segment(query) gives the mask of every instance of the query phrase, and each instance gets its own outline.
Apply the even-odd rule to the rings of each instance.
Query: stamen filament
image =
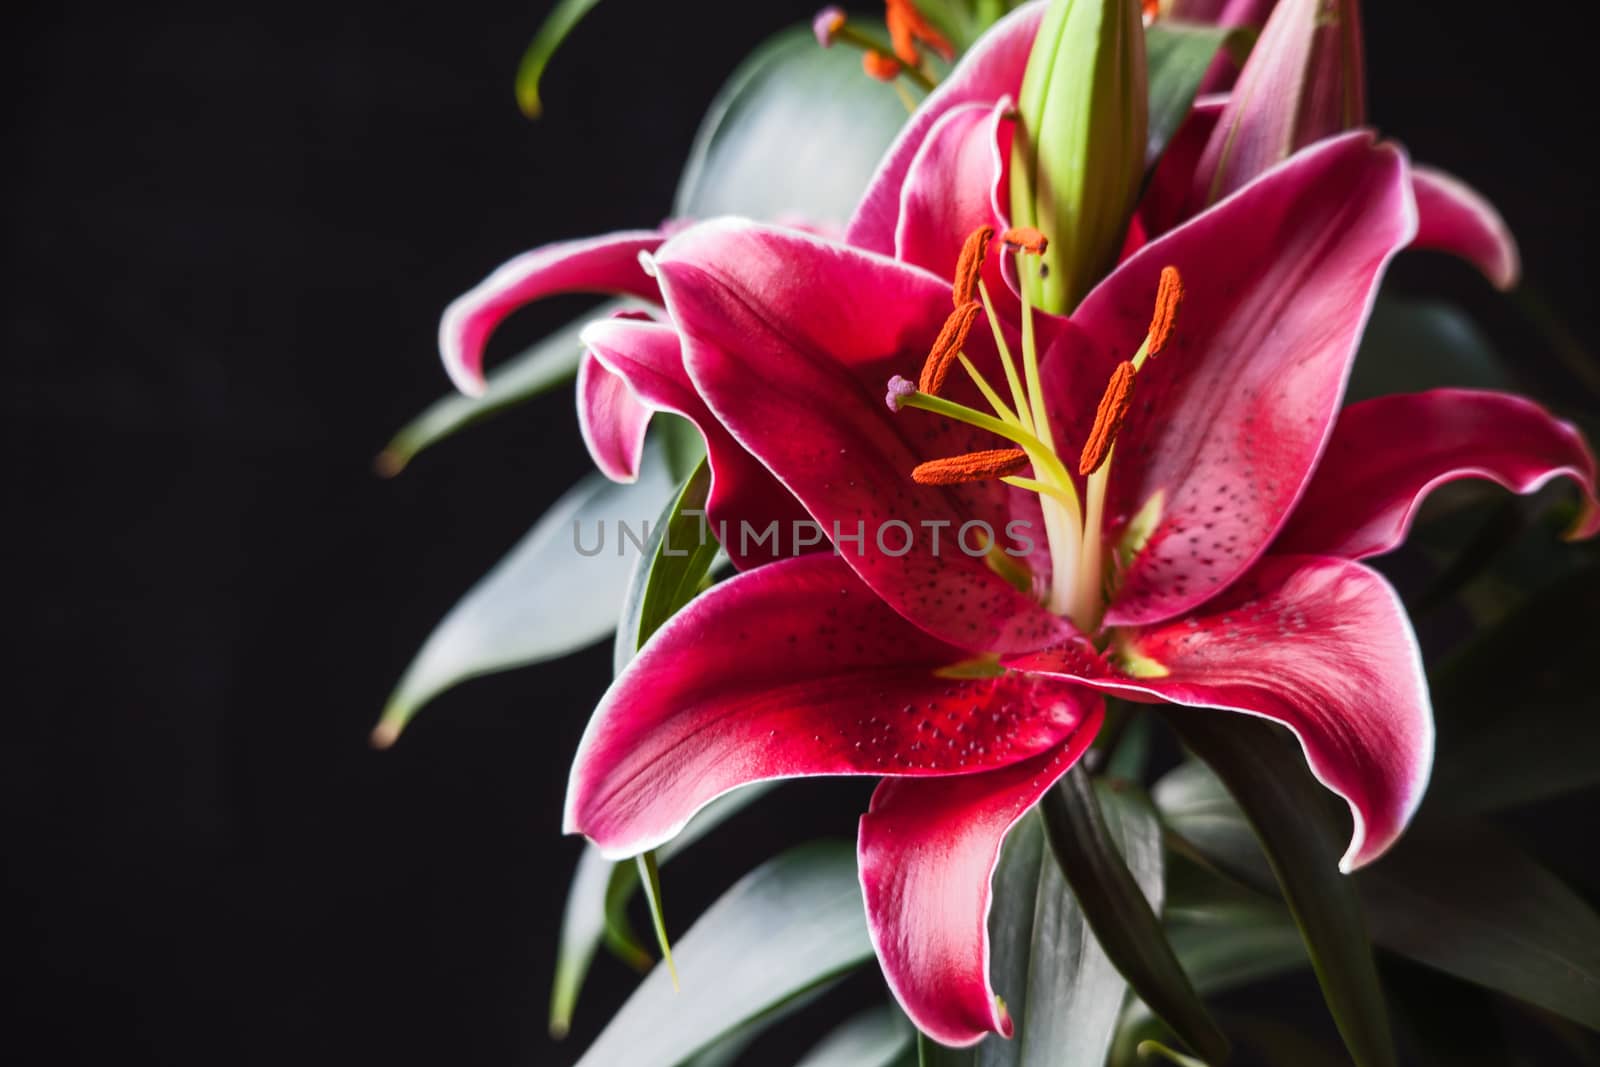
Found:
[[[982,301],[994,338],[1018,417],[1019,424],[1029,433],[1033,433],[1035,429],[1028,402],[1011,353],[1005,338],[986,286],[981,279],[977,283],[977,289]]]
[[[1055,455],[1053,450],[1032,434],[1019,427],[947,399],[916,391],[899,398],[901,407],[912,407],[938,414],[992,433],[1017,444],[1029,453],[1031,459],[1050,479],[1073,495],[1073,504],[1076,509],[1076,491],[1065,467]]]
[[[1104,599],[1103,542],[1104,504],[1114,446],[1106,460],[1088,479],[1085,490],[1084,538],[1079,556],[1080,564],[1076,590],[1078,600],[1069,613],[1082,630],[1091,632],[1098,627]]]
[[[1035,339],[1033,312],[1026,285],[1021,285],[1022,325],[1022,351],[1027,393],[1031,404],[1031,414],[1034,431],[1053,453],[1054,443],[1040,378]],[[1020,273],[1021,261],[1018,256],[1018,268]]]
[[[1000,479],[1002,482],[1024,490],[1050,496],[1058,500],[1070,508],[1076,509],[1078,505],[1076,498],[1052,484],[1018,475],[1012,475]]]
[[[1026,429],[1014,411],[1008,406],[979,373],[964,353],[958,353],[957,358],[975,385],[991,406],[1001,420],[1015,426]]]

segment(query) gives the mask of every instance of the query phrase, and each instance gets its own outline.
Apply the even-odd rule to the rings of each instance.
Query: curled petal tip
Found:
[[[903,377],[896,375],[889,381],[886,396],[886,404],[891,412],[898,413],[901,409],[903,399],[917,391],[916,385]]]
[[[813,20],[812,27],[819,45],[824,48],[830,48],[834,42],[834,36],[847,20],[843,10],[836,6],[828,6],[819,11]]]
[[[1564,541],[1572,543],[1590,539],[1600,533],[1600,506],[1592,499],[1584,501],[1577,517],[1562,535]]]
[[[377,476],[387,479],[397,476],[406,466],[407,460],[403,454],[392,448],[386,448],[373,459],[373,469]]]
[[[369,742],[372,748],[380,751],[390,749],[398,739],[403,729],[403,720],[386,715],[375,727],[369,736]]]

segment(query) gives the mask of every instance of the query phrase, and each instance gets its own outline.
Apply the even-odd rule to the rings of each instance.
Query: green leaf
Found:
[[[476,398],[456,392],[447,393],[398,431],[375,460],[375,467],[382,476],[391,477],[401,472],[417,454],[468,426],[499,413],[571,380],[577,371],[583,352],[580,333],[589,323],[614,316],[618,311],[644,306],[636,301],[618,300],[604,303],[488,371],[486,391]]]
[[[1274,1064],[1291,1064],[1295,1067],[1347,1067],[1347,1062],[1343,1056],[1308,1037],[1302,1030],[1288,1023],[1277,1020],[1248,1017],[1233,1021],[1233,1028],[1239,1035],[1241,1045],[1262,1054],[1262,1062]],[[1457,1062],[1451,1061],[1451,1067],[1465,1067]]]
[[[1425,813],[1385,858],[1351,878],[1359,892],[1375,941],[1384,948],[1481,986],[1505,993],[1597,1029],[1600,1023],[1600,921],[1590,907],[1558,879],[1487,825],[1464,819],[1430,817]],[[1197,782],[1205,773],[1194,764],[1182,768],[1183,789],[1156,787],[1155,794],[1169,829],[1202,827],[1207,835],[1185,839],[1221,867],[1234,867],[1252,881],[1251,865],[1236,861],[1250,846],[1242,819],[1225,819]],[[1193,821],[1169,805],[1198,799],[1214,812],[1207,820]]]
[[[971,1067],[979,1062],[977,1052],[970,1048],[958,1049],[949,1048],[941,1045],[919,1032],[917,1036],[918,1063],[919,1067]]]
[[[1249,36],[1240,30],[1206,25],[1162,21],[1147,27],[1145,33],[1149,87],[1149,110],[1145,167],[1154,167],[1192,107],[1202,80],[1220,49],[1232,39],[1247,41]]]
[[[646,889],[646,896],[654,930],[674,991],[679,989],[679,976],[672,953],[666,926],[660,879],[655,850],[649,850],[635,857],[642,882]]]
[[[592,644],[611,632],[616,623],[615,605],[621,600],[632,568],[617,534],[619,520],[635,528],[641,516],[658,512],[674,491],[658,449],[649,449],[636,484],[616,485],[597,473],[588,476],[554,504],[510,553],[457,603],[432,632],[400,680],[373,735],[373,744],[387,748],[420,708],[442,692],[470,678],[553,659]],[[596,554],[584,555],[574,541],[578,534],[585,552],[595,544],[603,523],[605,546]]]
[[[1345,834],[1329,810],[1329,795],[1311,775],[1300,752],[1271,724],[1213,710],[1165,709],[1183,742],[1209,764],[1238,803],[1260,840],[1288,904],[1303,935],[1325,999],[1349,1051],[1358,1067],[1391,1067],[1396,1061],[1392,1034],[1355,883],[1338,870]]]
[[[682,992],[675,993],[663,968],[653,970],[582,1058],[579,1067],[603,1067],[624,1062],[633,1067],[671,1067],[749,1023],[872,958],[852,846],[841,842],[825,842],[794,849],[768,862],[738,882],[701,917],[676,946]]]
[[[1484,824],[1462,821],[1421,822],[1414,826],[1394,851],[1357,876],[1376,940],[1387,948],[1466,980],[1508,994],[1595,1029],[1600,1029],[1600,917],[1575,893],[1498,832]]]
[[[540,80],[547,64],[566,37],[575,27],[597,4],[600,0],[557,0],[556,5],[545,18],[523,56],[516,75],[515,92],[519,107],[528,118],[538,118],[542,113],[542,104],[539,92]]]
[[[1152,788],[1152,798],[1166,826],[1187,843],[1196,847],[1205,861],[1238,882],[1276,895],[1276,883],[1260,843],[1239,806],[1213,771],[1203,763],[1190,760],[1171,770]]]
[[[943,1067],[1054,1067],[1058,1064],[1099,1064],[1105,1060],[1128,986],[1097,939],[1045,841],[1044,821],[1031,812],[1010,832],[994,876],[994,901],[989,920],[992,980],[1014,1020],[1016,1031],[1012,1040],[991,1037],[974,1047],[955,1051],[922,1038],[922,1064]],[[1136,793],[1097,789],[1107,834],[1124,853],[1137,876],[1133,890],[1152,907],[1161,907],[1162,877],[1159,829],[1146,804]]]
[[[841,222],[849,217],[879,162],[908,115],[891,87],[861,76],[859,52],[846,48],[821,49],[809,27],[796,27],[772,37],[744,61],[722,89],[701,124],[676,196],[676,214],[694,219],[729,213],[773,221],[795,216],[814,222]]]
[[[836,1029],[802,1058],[794,1067],[891,1067],[901,1059],[912,1043],[915,1032],[901,1012],[891,1004],[862,1013]]]
[[[1134,789],[1096,789],[1087,773],[1080,768],[1068,773],[1044,798],[1041,809],[1051,848],[1099,945],[1141,998],[1205,1059],[1220,1062],[1228,1057],[1228,1042],[1199,999],[1167,939],[1160,922],[1162,872],[1159,824],[1148,801]],[[1137,879],[1130,866],[1144,875]],[[1156,889],[1147,897],[1145,887]],[[1113,1005],[1112,1020],[1119,1009]]]
[[[1304,968],[1310,964],[1298,930],[1282,903],[1221,877],[1175,851],[1168,854],[1166,924],[1169,942],[1198,993],[1208,997]],[[1168,1027],[1155,1018],[1143,1002],[1133,997],[1123,1012],[1109,1062],[1115,1067],[1126,1067],[1143,1061],[1137,1052],[1141,1042],[1148,1040],[1177,1040]]]
[[[1449,386],[1504,390],[1511,384],[1509,374],[1485,335],[1470,318],[1452,305],[1439,301],[1404,298],[1383,294],[1378,299],[1363,335],[1346,396],[1346,404],[1393,393],[1408,393]]]
[[[1492,811],[1600,784],[1600,722],[1587,672],[1580,669],[1600,646],[1600,615],[1592,609],[1600,600],[1600,568],[1591,567],[1543,589],[1432,672],[1430,681],[1438,728],[1438,750],[1428,796],[1429,808],[1453,812]]]
[[[589,844],[582,855],[568,893],[551,1001],[550,1030],[558,1038],[568,1031],[576,1001],[598,945],[603,940],[614,954],[637,970],[646,970],[655,961],[632,928],[626,909],[640,885],[639,868],[632,862],[617,863],[605,858],[597,848]],[[682,853],[701,838],[777,786],[776,782],[758,782],[721,796],[696,813],[682,832],[659,848],[658,859],[664,863]]]
[[[622,617],[617,629],[614,647],[614,671],[619,674],[654,631],[694,597],[709,572],[719,547],[703,515],[711,480],[708,462],[703,458],[651,527],[648,541],[635,566],[623,600]]]

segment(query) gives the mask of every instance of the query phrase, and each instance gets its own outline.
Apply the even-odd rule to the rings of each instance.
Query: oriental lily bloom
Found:
[[[1395,841],[1419,803],[1431,764],[1434,728],[1415,638],[1395,593],[1359,560],[1396,546],[1425,494],[1454,477],[1487,477],[1520,492],[1565,475],[1586,494],[1576,537],[1600,532],[1593,457],[1577,432],[1528,402],[1499,394],[1443,390],[1340,407],[1345,383],[1383,268],[1417,236],[1419,206],[1408,162],[1398,149],[1359,132],[1317,143],[1131,255],[1066,319],[1037,313],[996,287],[1000,261],[1037,252],[1046,235],[1012,231],[991,244],[993,170],[945,150],[935,127],[908,160],[891,233],[900,255],[730,219],[697,225],[662,245],[651,265],[673,325],[612,320],[587,332],[595,356],[628,382],[696,408],[714,465],[758,464],[829,534],[834,549],[763,564],[710,589],[659,631],[609,689],[586,731],[569,783],[565,824],[617,858],[661,845],[714,797],[753,781],[840,773],[883,778],[859,827],[859,861],[871,935],[889,985],[917,1026],[942,1043],[961,1046],[1012,1026],[987,974],[990,878],[1006,833],[1085,751],[1101,721],[1104,695],[1238,712],[1286,725],[1319,779],[1351,806],[1354,827],[1343,869],[1371,862]],[[874,230],[871,198],[854,233]]]

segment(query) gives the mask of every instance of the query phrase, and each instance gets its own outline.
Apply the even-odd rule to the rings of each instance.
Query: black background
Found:
[[[575,1058],[631,984],[621,967],[602,957],[567,1047],[545,1037],[544,1018],[562,899],[578,848],[557,825],[568,763],[586,715],[609,675],[608,649],[465,686],[427,710],[393,752],[372,753],[365,740],[386,692],[435,620],[588,465],[565,390],[440,446],[391,483],[373,477],[369,461],[391,431],[447,387],[432,347],[440,308],[509,255],[549,240],[653,223],[665,215],[698,118],[724,76],[762,36],[815,10],[806,2],[604,3],[556,59],[546,84],[547,118],[531,125],[513,107],[510,77],[544,4],[472,0],[449,4],[48,4],[14,14],[3,68],[9,111],[4,163],[7,276],[4,292],[8,663],[1,760],[11,995],[4,1057],[12,1062],[162,1064],[562,1064]],[[1388,0],[1366,12],[1373,118],[1422,158],[1465,175],[1499,203],[1522,241],[1529,268],[1585,343],[1593,343],[1592,30],[1580,6]],[[852,782],[792,785],[668,874],[668,907],[686,918],[777,844],[825,832],[849,837],[867,787]],[[1505,305],[1465,268],[1415,256],[1398,281],[1464,300],[1535,384],[1559,391],[1561,380]],[[501,355],[568,318],[580,305],[557,301],[519,317],[492,350]]]

